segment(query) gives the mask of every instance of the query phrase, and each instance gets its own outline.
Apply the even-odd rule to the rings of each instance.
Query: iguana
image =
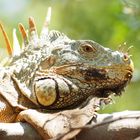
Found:
[[[58,31],[52,30],[48,32],[48,26],[50,19],[50,9],[47,17],[40,36],[38,36],[35,23],[33,18],[29,17],[29,28],[30,38],[28,35],[23,25],[19,23],[19,29],[21,33],[23,40],[23,46],[21,50],[16,36],[15,29],[13,33],[14,37],[14,44],[13,49],[10,44],[7,36],[2,24],[0,26],[6,41],[8,51],[10,56],[6,62],[0,67],[0,122],[14,122],[19,119],[19,113],[22,117],[22,112],[31,109],[39,110],[43,112],[56,111],[66,110],[75,108],[79,107],[85,103],[88,99],[97,98],[108,98],[110,94],[115,93],[115,95],[120,95],[125,86],[128,84],[132,77],[133,71],[133,63],[128,53],[125,53],[117,51],[112,51],[111,49],[103,47],[103,46],[93,41],[89,40],[73,40],[69,38],[64,34]]]

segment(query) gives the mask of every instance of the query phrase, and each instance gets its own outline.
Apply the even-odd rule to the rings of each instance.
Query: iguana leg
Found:
[[[78,108],[76,109],[62,111],[55,113],[46,113],[40,112],[36,110],[30,109],[25,110],[20,112],[17,118],[17,121],[25,121],[32,125],[38,132],[42,137],[45,140],[56,137],[60,134],[64,134],[68,132],[71,128],[84,126],[88,123],[95,117],[96,117],[96,113],[95,112],[100,103],[100,99],[98,98],[94,98],[93,100],[92,98],[88,105],[81,109]],[[80,130],[76,130],[72,135],[71,133],[71,138],[73,137],[80,132]]]
[[[10,122],[14,122],[15,119],[17,115],[18,114],[14,112],[14,110],[5,99],[1,96],[0,97],[0,122],[5,122],[6,123]]]

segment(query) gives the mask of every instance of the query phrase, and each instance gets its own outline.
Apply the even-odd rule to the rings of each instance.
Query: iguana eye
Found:
[[[84,44],[82,45],[81,46],[82,51],[86,52],[87,53],[95,52],[96,50],[97,49],[93,48],[94,47],[89,44]]]

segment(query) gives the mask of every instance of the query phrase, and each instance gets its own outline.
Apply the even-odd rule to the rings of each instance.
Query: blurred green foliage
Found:
[[[73,39],[91,39],[105,46],[109,47],[113,49],[118,49],[119,44],[126,42],[128,47],[132,45],[135,47],[131,51],[133,61],[135,65],[135,72],[134,77],[132,83],[128,87],[122,97],[118,97],[114,99],[116,103],[108,106],[100,112],[109,112],[125,110],[139,110],[140,108],[140,47],[140,0],[107,0],[109,1],[101,0],[23,0],[11,0],[13,1],[5,0],[0,0],[0,19],[4,25],[7,32],[12,42],[12,29],[16,27],[17,28],[18,23],[21,22],[28,28],[28,17],[32,16],[35,18],[38,30],[40,32],[42,25],[44,21],[48,6],[52,6],[53,11],[51,23],[50,28],[58,30],[64,33]],[[2,57],[4,53],[4,44],[5,46],[2,35],[0,33],[0,41],[1,51],[0,53]],[[19,32],[17,32],[20,39]],[[128,48],[126,46],[125,50]]]

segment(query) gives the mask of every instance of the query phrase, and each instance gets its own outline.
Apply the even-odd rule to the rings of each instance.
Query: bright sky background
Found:
[[[0,16],[5,15],[6,16],[7,14],[9,18],[9,15],[13,17],[13,16],[17,16],[15,15],[19,13],[18,12],[24,9],[30,1],[31,0],[0,0]]]

